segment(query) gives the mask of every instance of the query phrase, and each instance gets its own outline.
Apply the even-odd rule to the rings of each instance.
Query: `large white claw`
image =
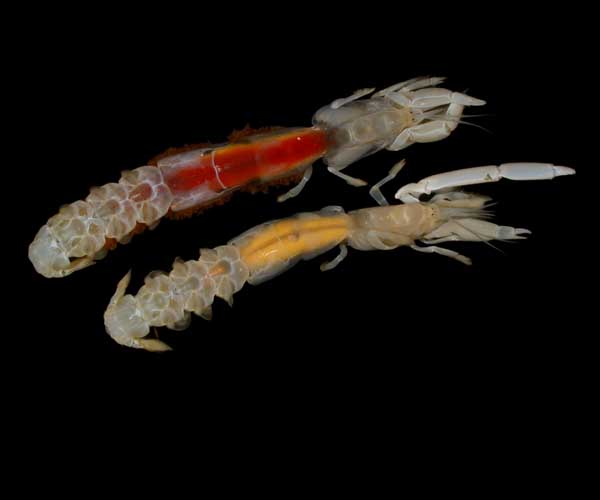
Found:
[[[524,163],[509,163],[498,166],[488,166],[462,169],[435,175],[423,179],[417,183],[413,183],[403,186],[396,192],[395,197],[405,203],[418,203],[420,195],[429,194],[436,191],[463,186],[492,182],[496,182],[503,178],[513,180],[544,180],[566,175],[574,175],[576,170],[567,167],[541,163]]]

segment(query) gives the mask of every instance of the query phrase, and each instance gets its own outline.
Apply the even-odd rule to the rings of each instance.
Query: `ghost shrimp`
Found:
[[[437,87],[444,78],[420,78],[394,85],[367,98],[375,89],[363,89],[346,98],[338,99],[317,111],[313,118],[313,126],[305,128],[276,128],[254,131],[248,129],[232,134],[229,143],[216,145],[199,145],[170,150],[141,167],[123,173],[119,181],[92,189],[87,198],[64,206],[39,230],[29,248],[29,257],[37,272],[46,277],[63,277],[93,264],[119,243],[126,244],[134,234],[146,228],[154,228],[164,216],[183,216],[220,202],[237,190],[253,190],[266,185],[298,182],[279,201],[298,195],[311,177],[313,163],[322,157],[330,172],[354,186],[363,186],[365,182],[341,172],[348,166],[363,157],[382,149],[397,151],[417,142],[429,142],[444,139],[458,126],[465,106],[483,105],[484,101]]]
[[[247,283],[255,285],[277,276],[301,260],[309,260],[336,247],[340,248],[339,254],[330,262],[321,265],[321,270],[331,270],[347,256],[347,246],[359,250],[391,250],[405,245],[419,252],[440,254],[470,265],[472,261],[467,257],[437,244],[450,241],[478,241],[523,239],[531,232],[527,229],[496,225],[488,220],[490,216],[486,209],[489,197],[448,190],[459,186],[496,181],[502,178],[518,180],[542,180],[576,173],[572,168],[536,163],[513,163],[454,171],[430,177],[400,189],[396,194],[405,204],[377,206],[345,213],[341,207],[327,207],[316,213],[301,213],[289,218],[273,221],[257,226],[219,247],[201,250],[199,260],[186,261],[176,260],[170,273],[151,273],[136,295],[124,294],[130,280],[130,272],[119,283],[104,316],[107,333],[119,344],[154,351],[169,350],[168,346],[160,340],[146,337],[152,327],[163,327],[178,330],[188,327],[192,313],[210,319],[213,297],[218,297],[232,304],[232,296]],[[419,197],[442,189],[443,193],[436,194],[427,202],[420,202]],[[403,162],[392,169],[390,179],[401,169]]]

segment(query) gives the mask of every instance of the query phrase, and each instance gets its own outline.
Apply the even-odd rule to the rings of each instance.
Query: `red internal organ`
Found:
[[[282,176],[300,166],[309,164],[325,154],[328,144],[325,132],[311,127],[251,138],[248,142],[229,144],[206,153],[194,162],[180,168],[172,170],[165,175],[165,181],[174,194],[193,190],[204,183],[212,191],[217,192],[245,185],[254,180],[266,180]]]

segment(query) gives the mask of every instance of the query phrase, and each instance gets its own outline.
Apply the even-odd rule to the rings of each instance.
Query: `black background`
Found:
[[[586,260],[581,187],[594,165],[582,157],[588,101],[589,67],[577,58],[587,50],[587,32],[578,28],[584,15],[557,12],[556,19],[522,16],[518,9],[466,17],[463,11],[409,13],[401,9],[324,15],[317,9],[271,8],[266,15],[232,6],[231,11],[197,16],[183,12],[154,12],[152,20],[95,14],[47,25],[40,19],[36,38],[18,62],[21,88],[28,98],[15,100],[22,109],[14,130],[21,140],[14,169],[29,201],[16,212],[19,272],[16,308],[21,319],[10,335],[24,343],[22,374],[31,366],[52,383],[50,391],[93,384],[101,392],[148,390],[151,398],[164,398],[185,381],[192,397],[252,400],[260,394],[274,404],[294,395],[324,404],[333,398],[362,394],[384,406],[417,399],[445,412],[461,401],[478,406],[481,412],[511,412],[560,397],[566,402],[576,394],[589,368],[582,358],[594,329],[580,319],[583,291],[577,263]],[[27,262],[27,247],[41,225],[63,205],[85,197],[90,187],[118,180],[121,170],[136,168],[167,148],[195,142],[222,142],[231,131],[246,126],[305,126],[320,106],[368,85],[380,88],[420,75],[448,76],[445,86],[487,100],[487,106],[466,111],[489,116],[467,119],[491,132],[464,124],[446,141],[415,145],[399,153],[381,152],[350,167],[348,173],[375,183],[402,157],[409,163],[385,192],[390,197],[400,185],[453,169],[515,161],[539,161],[575,167],[578,176],[534,183],[503,182],[476,189],[495,198],[498,223],[532,229],[530,240],[497,244],[503,254],[479,243],[448,245],[473,258],[472,268],[440,256],[420,254],[404,248],[388,252],[354,252],[335,270],[321,274],[318,264],[333,254],[305,263],[258,287],[247,286],[235,296],[232,310],[217,298],[211,323],[195,317],[186,332],[159,331],[161,336],[175,351],[157,355],[118,346],[105,334],[102,315],[120,277],[133,268],[130,292],[135,292],[151,270],[169,270],[174,258],[196,259],[199,248],[217,246],[258,223],[336,204],[350,210],[374,204],[365,189],[351,188],[317,163],[313,177],[299,198],[276,204],[277,189],[265,194],[237,194],[226,204],[184,221],[163,220],[156,230],[137,236],[94,266],[64,279],[44,279]]]

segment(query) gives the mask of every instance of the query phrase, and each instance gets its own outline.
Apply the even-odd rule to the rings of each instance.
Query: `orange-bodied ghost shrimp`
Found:
[[[444,139],[458,126],[465,106],[483,105],[484,101],[436,87],[444,78],[422,78],[407,81],[380,91],[365,99],[375,89],[363,89],[346,98],[338,99],[317,111],[313,119],[314,127],[273,129],[267,132],[234,134],[229,144],[192,146],[162,155],[148,165],[123,173],[120,180],[91,190],[87,199],[65,206],[40,229],[29,248],[29,257],[37,272],[47,277],[62,277],[89,266],[101,258],[118,243],[127,243],[133,235],[146,227],[154,228],[163,216],[187,214],[221,201],[234,191],[268,184],[299,181],[288,193],[279,197],[279,201],[298,195],[312,175],[312,164],[322,157],[330,172],[355,186],[366,185],[364,181],[346,175],[341,171],[354,162],[381,149],[400,150],[416,142],[429,142]]]
[[[340,253],[333,261],[321,265],[321,270],[331,270],[347,256],[347,246],[360,250],[390,250],[404,245],[418,251],[444,255],[470,265],[470,258],[436,244],[449,241],[478,241],[522,239],[531,232],[526,229],[500,226],[485,220],[491,218],[485,207],[490,198],[457,191],[438,193],[428,202],[418,202],[418,196],[465,185],[496,181],[502,178],[517,180],[542,180],[576,173],[572,168],[536,163],[514,163],[453,171],[433,176],[401,188],[396,194],[405,204],[362,209],[345,213],[341,207],[332,206],[315,213],[301,213],[289,218],[266,223],[251,229],[224,245],[211,250],[202,249],[198,260],[186,261],[176,260],[170,273],[151,273],[136,295],[125,295],[131,273],[121,280],[104,316],[106,330],[115,341],[122,345],[154,351],[169,350],[168,346],[158,339],[146,338],[152,326],[183,330],[189,323],[192,312],[206,318],[211,318],[211,305],[216,295],[232,304],[232,297],[246,282],[256,285],[278,275],[299,261],[311,259],[339,245]],[[392,169],[391,178],[402,167],[403,162]]]

